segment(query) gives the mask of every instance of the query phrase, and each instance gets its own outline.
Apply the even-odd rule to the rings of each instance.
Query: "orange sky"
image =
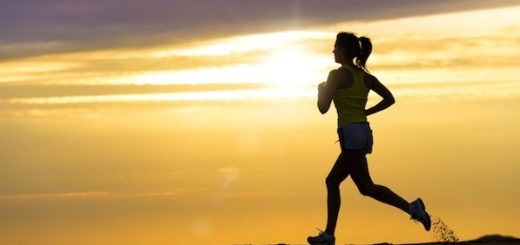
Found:
[[[518,6],[378,20],[350,21],[316,24],[283,31],[278,30],[196,39],[180,43],[61,53],[0,61],[0,190],[0,244],[182,244],[301,243],[319,227],[323,228],[326,214],[324,179],[338,153],[335,131],[336,114],[319,115],[315,103],[315,85],[326,78],[327,71],[335,67],[331,53],[336,31],[343,30],[370,36],[374,44],[373,54],[368,61],[368,68],[393,91],[397,101],[394,107],[369,118],[375,133],[375,148],[369,162],[374,181],[390,187],[408,200],[422,196],[433,216],[440,217],[464,240],[491,233],[519,236],[518,225],[520,198],[512,193],[520,184],[516,177],[520,174],[519,136],[520,62]],[[343,204],[337,230],[338,243],[431,242],[432,236],[397,210],[360,195],[348,179],[342,186]],[[377,97],[371,96],[368,104],[376,104]]]

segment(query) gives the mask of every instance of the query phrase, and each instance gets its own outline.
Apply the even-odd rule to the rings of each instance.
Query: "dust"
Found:
[[[448,227],[439,217],[432,217],[432,224],[433,238],[436,242],[445,243],[450,243],[459,241],[459,239],[453,230]]]

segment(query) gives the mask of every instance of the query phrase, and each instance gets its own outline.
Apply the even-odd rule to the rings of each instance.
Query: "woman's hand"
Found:
[[[367,116],[376,113],[385,109],[389,107],[396,102],[392,94],[378,79],[373,76],[371,77],[372,81],[371,84],[372,84],[370,89],[377,93],[377,94],[383,98],[384,99],[372,107],[365,110],[366,117]]]
[[[318,84],[318,91],[319,93],[323,92],[326,87],[327,83],[326,81],[324,82],[320,82],[322,83]]]
[[[325,114],[329,109],[331,101],[332,103],[332,98],[334,95],[335,91],[330,91],[334,89],[334,88],[335,87],[331,86],[331,83],[323,82],[319,84],[318,85],[318,108],[322,114]]]

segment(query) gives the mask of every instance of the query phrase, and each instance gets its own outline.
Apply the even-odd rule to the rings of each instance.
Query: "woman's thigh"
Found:
[[[349,163],[345,157],[345,155],[342,151],[338,157],[334,165],[328,175],[326,181],[327,181],[327,185],[338,185],[346,179],[350,173],[350,168]]]
[[[358,188],[368,187],[374,184],[372,180],[369,172],[368,165],[365,152],[362,149],[357,151],[344,151],[343,153],[344,157],[349,164],[349,173]]]

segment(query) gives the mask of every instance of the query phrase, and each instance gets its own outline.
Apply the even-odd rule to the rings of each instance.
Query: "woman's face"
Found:
[[[336,45],[335,44],[333,51],[335,62],[339,63],[343,63],[341,62],[345,61],[345,57],[344,53],[345,53],[343,48],[340,48]]]

